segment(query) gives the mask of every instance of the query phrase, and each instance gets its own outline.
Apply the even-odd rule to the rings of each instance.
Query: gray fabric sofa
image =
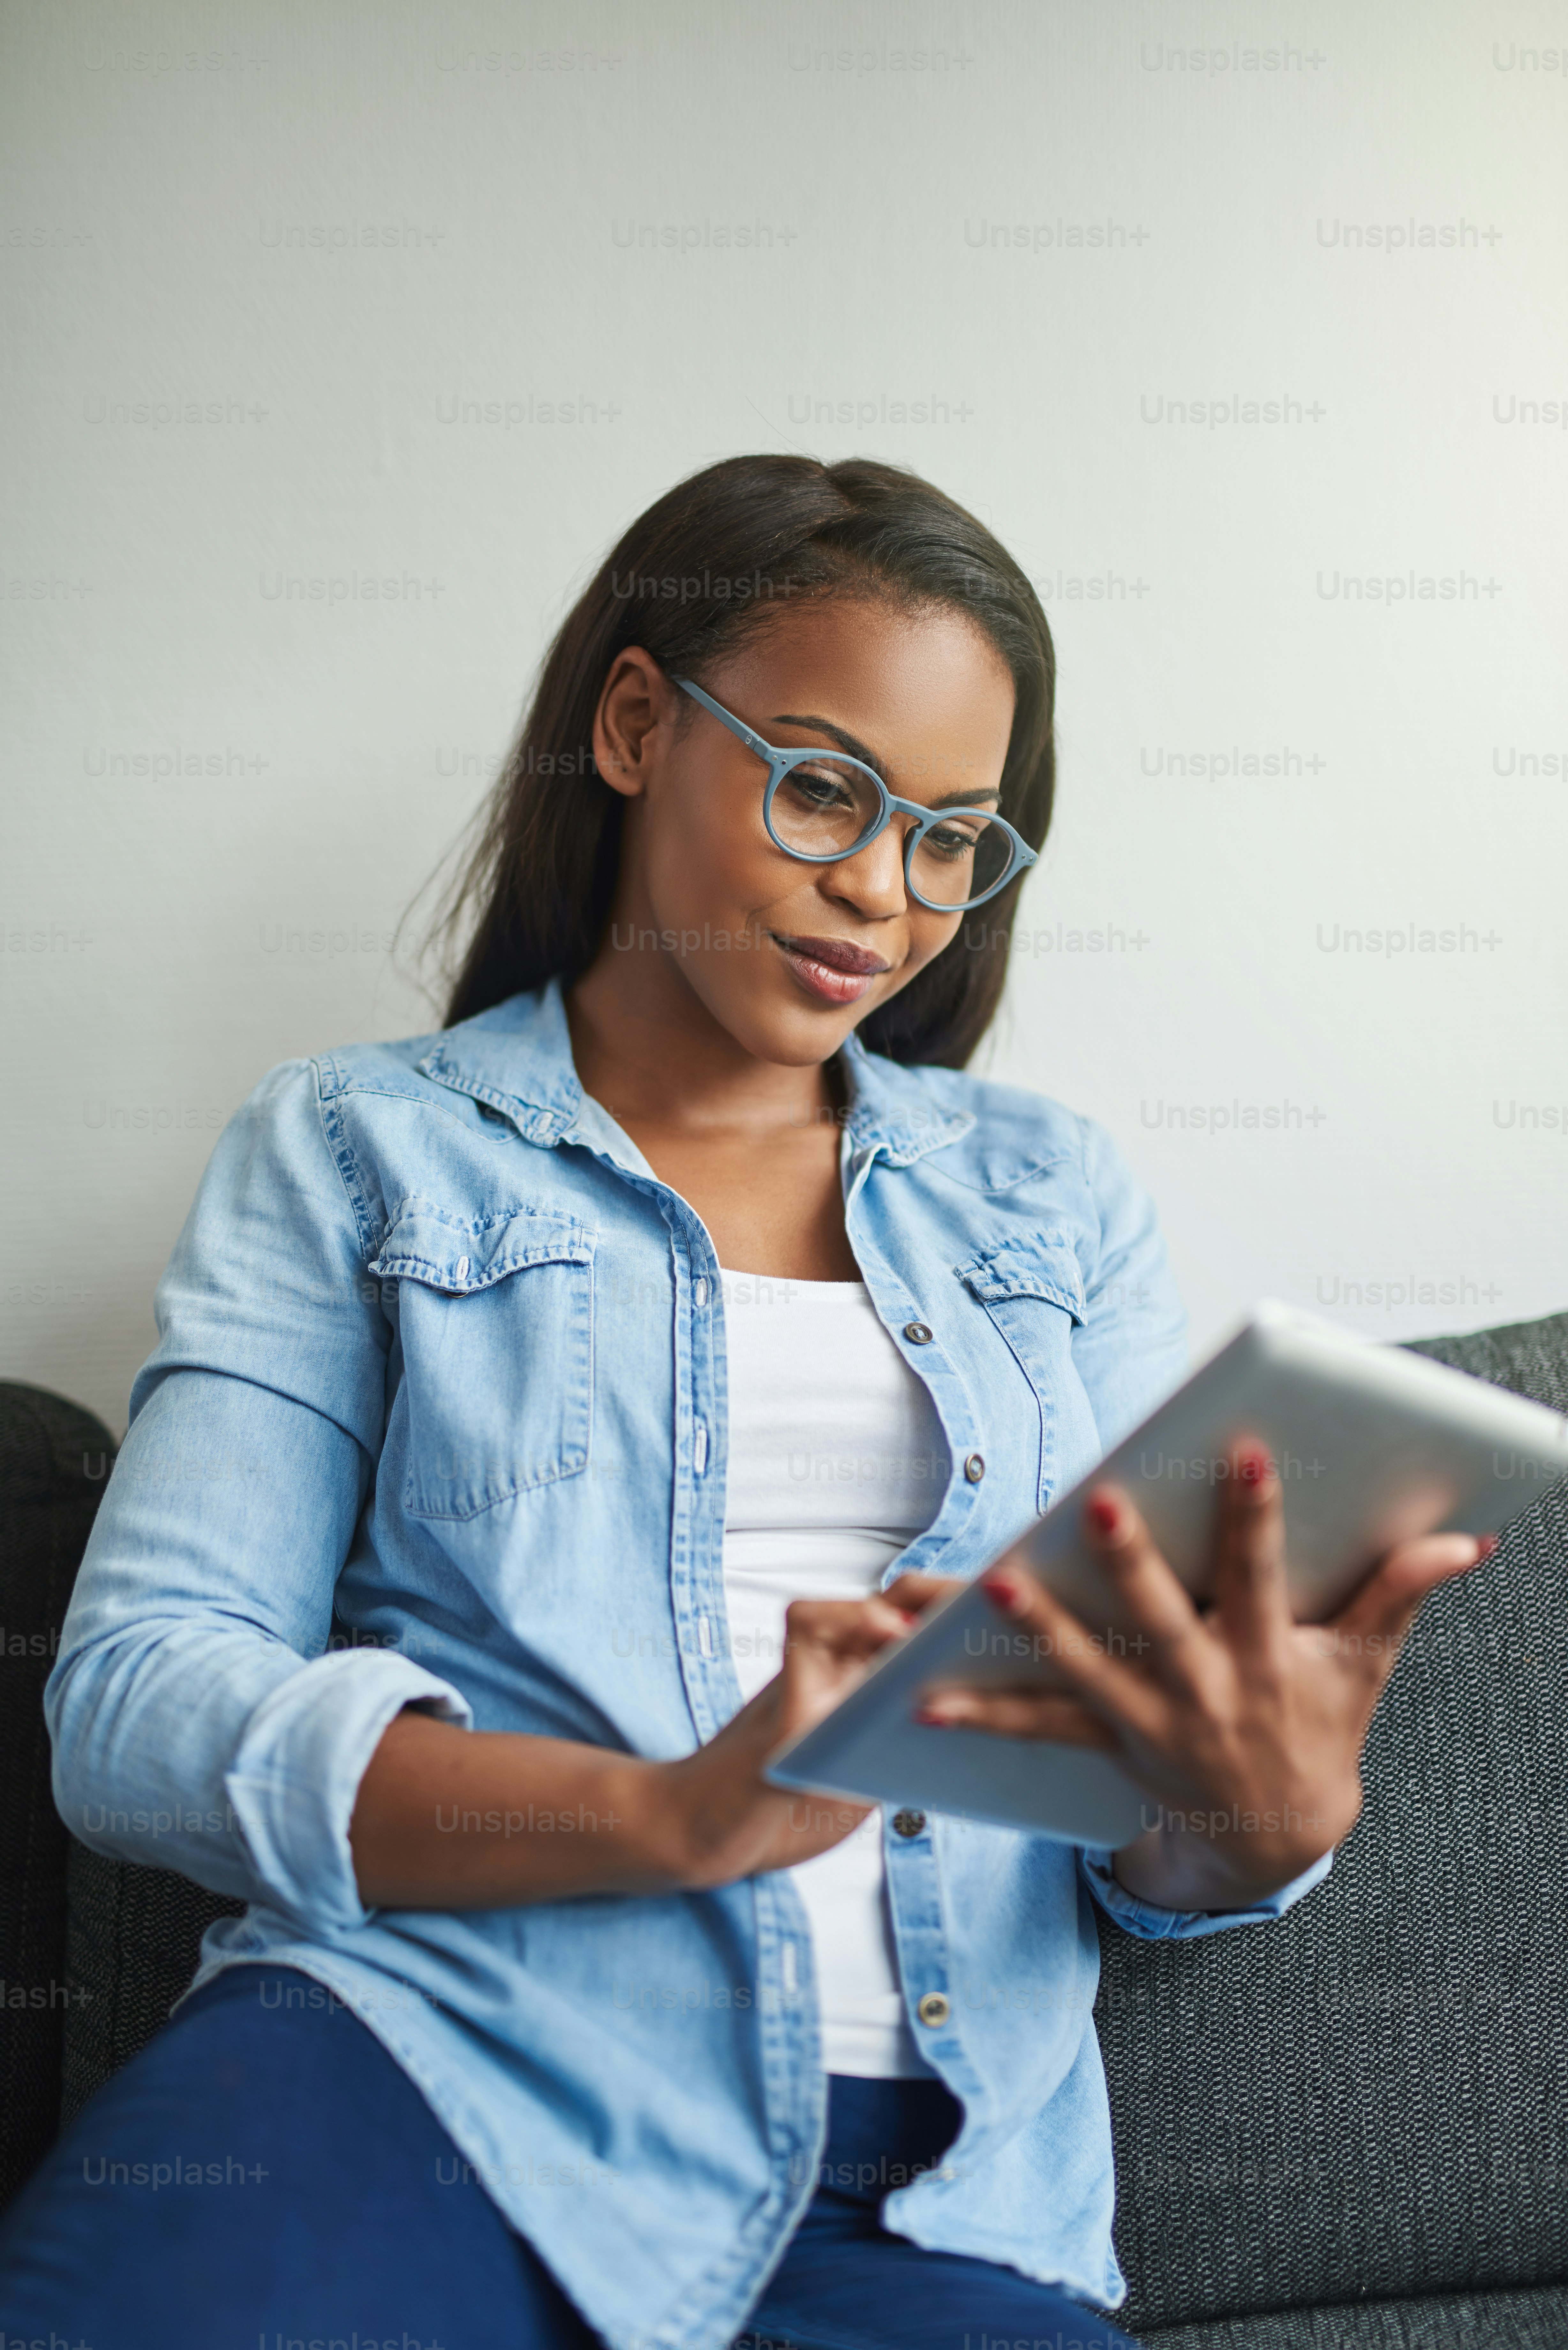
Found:
[[[1568,1483],[1517,1520],[1489,1565],[1430,1598],[1377,1711],[1367,1754],[1366,1810],[1325,1882],[1282,1921],[1189,1943],[1138,1943],[1102,1923],[1104,1967],[1096,2016],[1108,2073],[1118,2176],[1117,2249],[1133,2288],[1119,2322],[1165,2350],[1568,2350]],[[70,1838],[53,1810],[38,1696],[111,1448],[102,1427],[73,1405],[33,1388],[0,1386],[0,1977],[35,1996],[0,2005],[0,2196],[16,2190],[65,2119],[153,2032],[192,1972],[200,1933],[230,1905],[171,1875],[101,1860]],[[1474,1375],[1568,1410],[1568,1314],[1507,1328],[1423,1342],[1420,1349]]]

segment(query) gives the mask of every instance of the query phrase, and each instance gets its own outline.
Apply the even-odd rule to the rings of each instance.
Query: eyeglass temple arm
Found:
[[[774,747],[766,743],[741,721],[726,711],[699,686],[690,680],[682,677],[674,677],[673,681],[694,699],[734,734],[751,750],[767,759],[774,754]]]

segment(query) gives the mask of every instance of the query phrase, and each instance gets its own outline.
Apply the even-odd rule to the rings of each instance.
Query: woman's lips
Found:
[[[867,993],[874,978],[892,967],[883,959],[846,941],[771,933],[797,978],[817,999],[838,1005],[857,1002]]]

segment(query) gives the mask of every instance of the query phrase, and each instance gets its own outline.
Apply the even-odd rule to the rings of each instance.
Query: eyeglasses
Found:
[[[880,836],[895,813],[914,818],[904,847],[904,869],[909,894],[924,906],[945,912],[964,911],[988,901],[1018,873],[1037,862],[1037,854],[1007,822],[985,810],[960,807],[929,808],[893,795],[872,768],[848,754],[816,748],[785,749],[772,746],[688,678],[672,680],[768,765],[770,774],[763,806],[763,822],[774,845],[798,860],[827,864],[857,856]]]

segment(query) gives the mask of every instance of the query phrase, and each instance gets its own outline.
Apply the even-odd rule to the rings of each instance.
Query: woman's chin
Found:
[[[793,1001],[778,1002],[770,990],[768,1003],[751,1002],[731,1007],[729,1015],[720,1014],[736,1040],[754,1059],[781,1066],[817,1066],[834,1055],[861,1017],[859,1007],[814,1003],[792,987]]]

